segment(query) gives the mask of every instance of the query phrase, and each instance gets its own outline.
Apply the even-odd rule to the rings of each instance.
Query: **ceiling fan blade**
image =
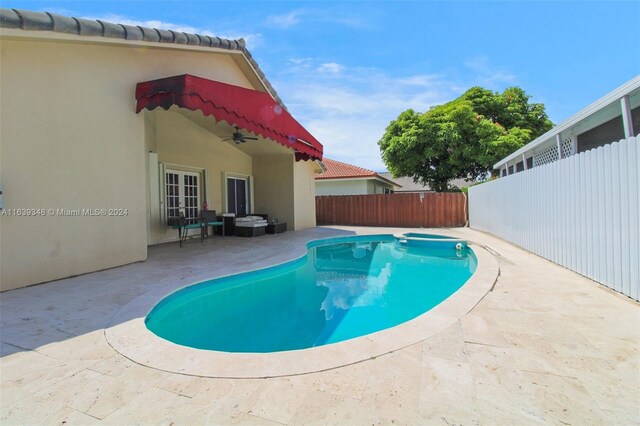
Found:
[[[257,137],[243,136],[243,139],[250,140],[258,140],[258,138]]]

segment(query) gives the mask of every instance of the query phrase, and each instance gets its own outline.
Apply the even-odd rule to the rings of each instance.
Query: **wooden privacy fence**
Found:
[[[462,193],[407,193],[401,194],[316,196],[316,218],[318,225],[350,225],[373,226],[413,227],[447,227],[464,226],[467,222],[466,196]]]

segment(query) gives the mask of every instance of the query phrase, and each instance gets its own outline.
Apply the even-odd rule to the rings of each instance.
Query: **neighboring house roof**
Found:
[[[401,185],[371,170],[324,157],[322,161],[327,169],[324,173],[316,173],[315,178],[318,180],[327,180],[368,178],[380,180],[393,186],[400,187]]]
[[[100,20],[92,20],[63,16],[46,12],[38,12],[4,8],[0,8],[0,29],[19,29],[29,31],[48,31],[88,37],[88,36],[121,39],[134,42],[146,42],[207,47],[242,52],[264,85],[266,89],[281,106],[286,109],[285,105],[254,59],[249,52],[243,39],[232,40],[211,36],[201,35],[175,31],[112,23]]]
[[[395,192],[415,192],[432,191],[428,185],[423,185],[415,183],[412,178],[406,177],[394,178],[390,172],[381,172],[380,175],[399,184],[403,187]]]
[[[620,105],[621,99],[626,97],[631,108],[636,108],[640,103],[640,76],[635,77],[585,108],[526,145],[499,161],[494,165],[494,169],[499,169],[508,165],[512,166],[517,162],[521,161],[523,156],[528,157],[532,156],[535,151],[550,146],[554,146],[557,142],[556,137],[565,132],[571,131],[575,126],[581,126],[580,132],[584,132],[601,124],[617,116],[620,116],[622,112]]]
[[[402,188],[395,191],[398,192],[420,192],[433,191],[428,185],[424,185],[417,183],[415,183],[411,177],[404,177],[394,178],[390,172],[382,172],[378,174],[385,178],[393,181],[397,183]],[[469,182],[463,179],[456,179],[449,182],[450,185],[462,188],[470,186],[474,182]]]

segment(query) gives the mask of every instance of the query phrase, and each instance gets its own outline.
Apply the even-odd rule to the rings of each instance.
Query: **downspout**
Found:
[[[464,208],[464,213],[466,221],[464,227],[469,227],[469,219],[467,210],[468,200],[467,193],[463,192],[462,193],[465,199]]]

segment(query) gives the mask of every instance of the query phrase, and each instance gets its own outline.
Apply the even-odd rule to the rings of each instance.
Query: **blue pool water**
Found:
[[[270,268],[211,280],[179,290],[158,303],[146,318],[146,326],[156,335],[178,344],[196,348],[232,352],[271,352],[306,348],[334,343],[389,328],[414,318],[434,307],[460,288],[475,271],[477,261],[470,249],[463,251],[433,247],[413,247],[402,245],[391,235],[350,237],[317,241],[309,244],[308,254],[300,259]]]

